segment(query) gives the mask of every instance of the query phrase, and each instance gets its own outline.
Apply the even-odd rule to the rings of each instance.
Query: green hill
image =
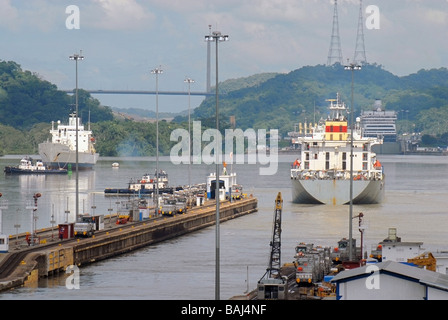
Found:
[[[252,128],[278,129],[282,135],[294,129],[294,123],[317,120],[327,115],[327,104],[326,99],[335,98],[338,92],[344,102],[350,106],[351,98],[351,83],[352,75],[350,71],[346,71],[343,66],[337,64],[330,67],[322,65],[302,67],[287,74],[278,74],[253,86],[229,91],[220,96],[220,118],[227,120],[231,115],[236,117],[236,126],[241,129]],[[399,77],[383,69],[379,64],[367,64],[359,71],[354,71],[354,97],[355,115],[359,115],[361,110],[371,109],[376,99],[382,100],[384,109],[398,111],[400,116],[406,109],[406,119],[414,123],[416,129],[430,132],[432,127],[430,123],[419,121],[426,118],[437,111],[438,117],[448,106],[448,70],[444,68],[429,70],[421,70],[414,74],[403,77]],[[194,111],[193,118],[206,120],[215,116],[215,97],[209,97]],[[439,131],[446,132],[448,127],[443,126]]]
[[[18,129],[29,129],[34,125],[41,122],[49,123],[52,121],[68,119],[68,115],[74,108],[74,96],[58,90],[56,86],[47,81],[41,79],[38,74],[22,70],[19,64],[11,61],[0,61],[0,123]],[[109,108],[101,106],[98,100],[93,98],[85,91],[79,89],[79,112],[85,124],[89,119],[89,111],[90,113],[90,121],[95,122],[113,119],[112,112]]]
[[[220,116],[222,129],[229,127],[229,118],[234,115],[237,128],[277,129],[283,137],[299,122],[315,122],[328,114],[326,99],[335,98],[338,92],[343,100],[350,106],[352,74],[339,64],[329,67],[323,65],[306,66],[288,73],[265,73],[237,79],[230,79],[220,83]],[[367,64],[359,71],[354,72],[354,84],[355,116],[362,110],[371,109],[376,99],[381,99],[386,110],[396,110],[399,116],[398,129],[402,132],[419,132],[437,137],[437,143],[448,144],[448,70],[444,68],[419,71],[407,76],[399,77],[383,69],[380,65]],[[0,147],[0,154],[36,154],[38,143],[47,139],[50,122],[57,120],[65,121],[74,107],[74,97],[57,89],[55,85],[41,79],[37,74],[23,70],[16,62],[0,61]],[[115,119],[111,108],[103,106],[86,91],[79,89],[79,110],[84,124],[90,119],[97,144],[97,151],[103,156],[146,156],[155,155],[156,127],[154,123],[133,121],[130,116]],[[170,141],[170,133],[178,127],[187,128],[186,117],[181,114],[172,121],[160,121],[160,151],[166,155],[174,143]],[[209,96],[193,113],[193,119],[202,121],[203,128],[215,127],[215,96]]]

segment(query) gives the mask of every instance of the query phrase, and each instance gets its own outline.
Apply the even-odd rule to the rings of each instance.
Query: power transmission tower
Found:
[[[337,2],[337,0],[334,1],[334,6],[333,25],[331,39],[330,46],[328,54],[327,65],[330,66],[336,62],[342,63],[343,62],[341,46],[340,41],[338,21]]]
[[[356,44],[353,62],[355,64],[360,64],[365,63],[367,62],[365,48],[364,40],[363,25],[363,11],[362,0],[360,0],[360,6],[359,13],[358,26]]]

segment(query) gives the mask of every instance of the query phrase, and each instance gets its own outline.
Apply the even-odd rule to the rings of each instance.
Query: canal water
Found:
[[[258,280],[263,276],[267,268],[272,232],[275,198],[280,191],[283,198],[281,264],[293,261],[295,245],[299,242],[308,242],[325,246],[335,246],[338,240],[348,236],[349,216],[349,206],[300,205],[292,203],[289,171],[295,155],[280,155],[277,174],[263,176],[259,174],[260,164],[234,164],[232,168],[246,192],[258,198],[258,212],[220,224],[220,298],[226,299],[255,288]],[[79,289],[67,289],[65,274],[40,280],[38,286],[19,288],[0,294],[0,299],[49,299],[56,300],[89,299],[127,299],[176,300],[215,299],[215,226],[123,255],[80,268]],[[379,155],[386,174],[386,196],[383,202],[377,205],[354,205],[353,216],[363,213],[365,250],[370,251],[371,247],[387,237],[388,228],[394,227],[403,241],[421,241],[425,249],[434,252],[448,249],[448,158],[441,156]],[[31,211],[26,208],[34,193],[39,192],[36,228],[42,228],[66,221],[73,221],[75,213],[75,175],[9,176],[2,174],[0,178],[0,191],[3,195],[2,200],[8,200],[8,208],[3,210],[3,234],[14,234],[31,230]],[[124,199],[104,195],[104,189],[126,187],[129,180],[139,178],[145,173],[154,173],[156,166],[155,158],[101,158],[93,171],[79,173],[80,212],[107,214],[109,209],[117,210],[117,202]],[[188,185],[188,165],[173,165],[168,158],[160,157],[159,167],[168,173],[171,185]],[[205,183],[207,174],[215,171],[215,165],[191,165],[191,183]],[[0,167],[17,164],[20,157],[0,157]],[[353,234],[359,245],[358,217],[353,222]],[[120,168],[112,168],[112,162],[119,162]]]

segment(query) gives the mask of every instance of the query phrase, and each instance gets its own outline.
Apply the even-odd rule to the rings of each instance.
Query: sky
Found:
[[[333,22],[334,0],[80,0],[0,0],[0,60],[17,62],[24,70],[28,70],[53,83],[62,90],[75,88],[75,62],[69,60],[69,56],[81,51],[85,59],[78,62],[78,87],[89,90],[156,90],[156,76],[150,72],[159,66],[164,72],[158,75],[158,90],[163,91],[189,91],[185,78],[192,78],[191,91],[204,91],[206,86],[207,44],[204,37],[211,31],[218,31],[229,36],[229,41],[218,43],[219,81],[249,76],[265,72],[287,73],[305,66],[326,64],[330,46]],[[367,62],[379,64],[397,76],[409,75],[423,69],[448,67],[448,0],[363,0],[363,30]],[[338,0],[339,33],[343,60],[353,60],[357,34],[359,10],[359,0]],[[156,99],[154,95],[98,95],[96,97],[104,105],[125,108],[136,107],[155,111]],[[158,103],[159,112],[178,112],[197,107],[204,97],[192,97],[189,104],[187,96],[172,97],[159,94]],[[211,44],[212,70],[215,70],[215,44]],[[368,5],[376,9],[366,12]],[[216,79],[212,73],[212,86]],[[75,6],[79,12],[71,10]]]

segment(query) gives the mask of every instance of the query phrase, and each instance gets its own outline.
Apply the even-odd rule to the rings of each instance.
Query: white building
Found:
[[[423,242],[402,242],[400,237],[397,236],[397,228],[388,228],[388,237],[382,241],[378,243],[378,248],[381,248],[381,252],[380,254],[382,262],[389,261],[402,262],[406,262],[410,259],[414,258],[418,256],[424,252],[424,249],[422,248]]]
[[[448,275],[448,252],[444,251],[438,252],[432,252],[433,255],[436,260],[436,271],[443,274]]]
[[[407,262],[408,259],[414,258],[422,253],[424,251],[421,247],[423,244],[423,242],[383,242],[379,242],[382,247],[382,261]]]
[[[231,188],[232,186],[237,184],[236,177],[236,173],[232,173],[228,174],[224,167],[222,174],[219,175],[219,178],[220,200],[225,200],[226,195],[230,196]],[[216,185],[216,173],[211,173],[207,178],[207,182],[206,186],[207,196],[208,199],[215,199]]]
[[[448,276],[444,274],[423,269],[392,261],[388,261],[376,264],[371,264],[358,268],[342,271],[331,280],[336,285],[337,300],[448,300]]]

